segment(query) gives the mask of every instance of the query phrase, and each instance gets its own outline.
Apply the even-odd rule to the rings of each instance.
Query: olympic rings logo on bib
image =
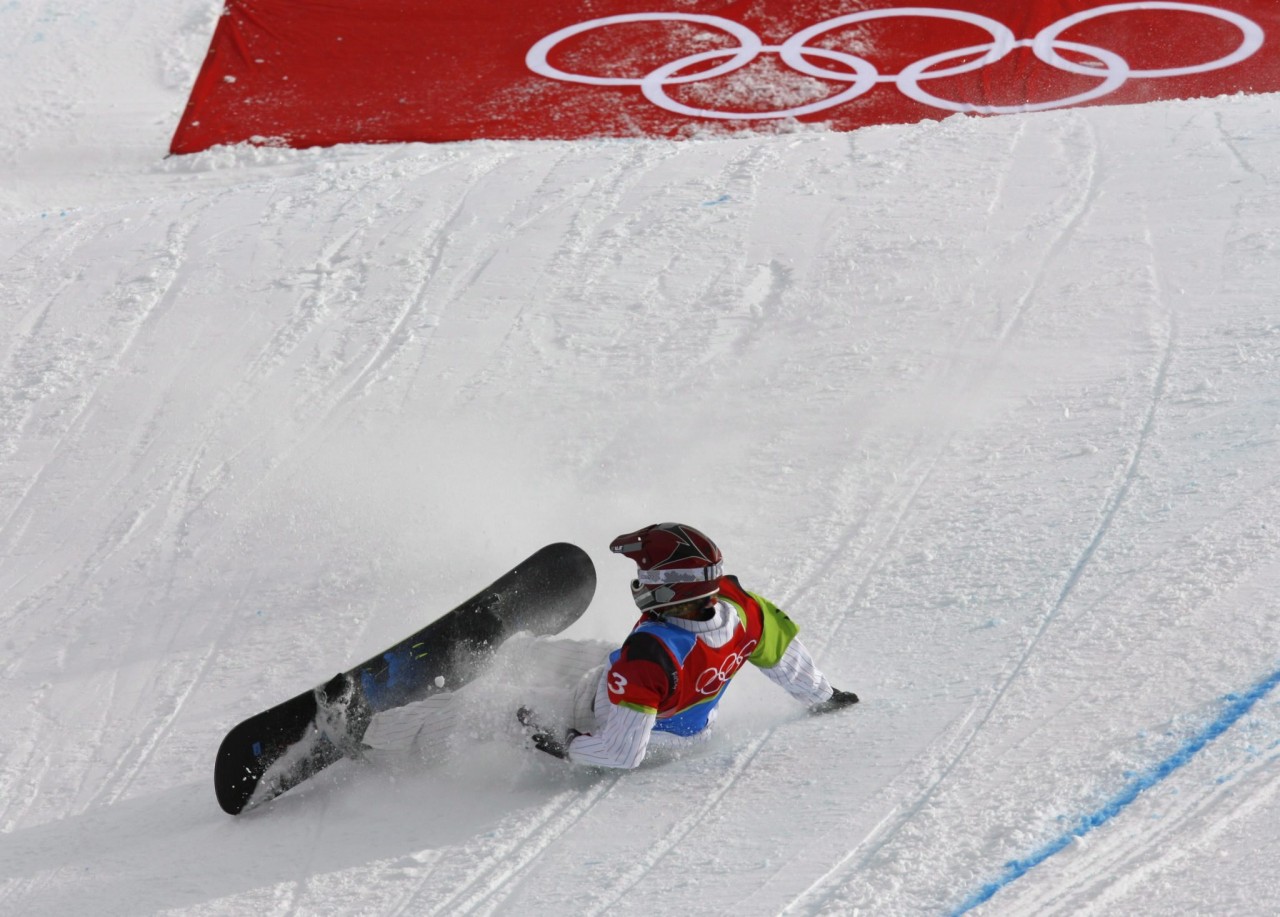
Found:
[[[637,86],[649,102],[670,112],[691,117],[730,120],[782,119],[814,114],[856,99],[883,83],[893,83],[907,98],[934,108],[963,113],[1006,114],[1048,110],[1090,102],[1114,92],[1131,79],[1155,79],[1186,76],[1230,67],[1251,57],[1263,44],[1264,31],[1253,21],[1238,13],[1207,5],[1166,0],[1145,0],[1101,6],[1062,18],[1028,39],[1018,39],[1008,26],[980,14],[944,8],[908,7],[869,10],[831,18],[798,31],[779,45],[765,44],[754,31],[735,21],[713,15],[676,13],[629,13],[594,19],[558,30],[535,43],[525,56],[528,69],[553,80],[597,86]],[[1223,20],[1239,29],[1242,40],[1234,50],[1214,61],[1157,69],[1134,69],[1119,55],[1102,47],[1061,39],[1063,32],[1087,20],[1138,10],[1188,12]],[[722,30],[737,40],[739,46],[697,52],[668,62],[639,77],[604,77],[563,71],[547,60],[557,45],[579,34],[614,25],[645,22],[688,22]],[[836,29],[863,22],[902,17],[918,17],[951,20],[982,28],[991,41],[940,53],[916,61],[895,75],[881,74],[872,62],[852,53],[814,46],[809,43]],[[810,77],[849,84],[848,88],[824,99],[772,111],[745,113],[687,106],[670,95],[669,87],[714,79],[744,68],[764,54],[775,54],[792,70]],[[1102,82],[1086,91],[1060,100],[1004,106],[975,104],[943,98],[924,90],[922,82],[973,72],[998,62],[1016,48],[1029,48],[1042,63],[1065,72],[1099,78]],[[842,65],[849,72],[836,72],[813,65],[807,58],[819,58]],[[1096,64],[1080,64],[1061,56],[1063,51],[1084,56]],[[707,69],[685,74],[687,69],[719,61]],[[962,63],[943,66],[974,55],[980,56]]]
[[[724,684],[746,663],[758,644],[758,640],[751,640],[738,651],[726,657],[719,667],[708,667],[699,675],[695,683],[695,689],[699,694],[707,696],[713,695],[719,692]]]

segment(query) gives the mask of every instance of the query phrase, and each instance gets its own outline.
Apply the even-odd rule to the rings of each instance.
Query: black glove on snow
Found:
[[[560,759],[568,759],[568,745],[573,739],[582,734],[576,730],[568,729],[563,742],[548,733],[536,733],[531,738],[537,749]]]
[[[831,698],[824,702],[811,706],[809,712],[813,715],[821,715],[845,708],[860,702],[856,693],[843,691],[839,689],[833,689],[834,693]]]

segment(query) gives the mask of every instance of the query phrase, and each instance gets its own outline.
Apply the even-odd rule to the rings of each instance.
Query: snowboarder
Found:
[[[798,626],[772,602],[743,588],[734,576],[723,574],[721,551],[705,534],[687,524],[659,523],[615,538],[610,549],[637,562],[638,575],[631,585],[632,598],[643,614],[622,646],[610,655],[609,662],[584,675],[575,698],[574,725],[562,739],[543,729],[531,736],[537,749],[577,764],[634,769],[643,759],[650,745],[677,744],[704,735],[731,680],[748,661],[815,713],[825,713],[857,703],[857,695],[833,688],[797,636]],[[528,710],[521,710],[521,720],[537,728]]]

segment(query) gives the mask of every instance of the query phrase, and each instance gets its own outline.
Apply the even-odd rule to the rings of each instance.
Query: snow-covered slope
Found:
[[[2,9],[0,167],[0,910],[20,914],[951,913],[992,892],[987,914],[1268,914],[1280,909],[1280,702],[1275,594],[1280,582],[1280,98],[1261,96],[719,141],[468,144],[312,151],[220,151],[169,161],[162,154],[218,8],[207,0],[163,4],[36,1]],[[442,756],[341,765],[263,809],[234,820],[218,811],[210,786],[212,752],[234,722],[380,650],[546,541],[574,540],[594,555],[602,588],[570,640],[618,640],[632,621],[627,564],[604,550],[612,535],[667,517],[692,522],[718,539],[734,573],[790,609],[832,681],[864,697],[848,715],[811,720],[754,671],[737,680],[709,745],[622,776],[572,772],[524,747],[511,711],[521,692],[499,673],[468,690],[468,721]]]

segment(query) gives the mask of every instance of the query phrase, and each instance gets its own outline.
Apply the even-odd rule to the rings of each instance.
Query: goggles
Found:
[[[683,583],[707,582],[719,579],[723,574],[723,563],[718,563],[713,565],[697,569],[665,569],[643,570],[637,571],[637,581],[643,585],[669,585]]]

